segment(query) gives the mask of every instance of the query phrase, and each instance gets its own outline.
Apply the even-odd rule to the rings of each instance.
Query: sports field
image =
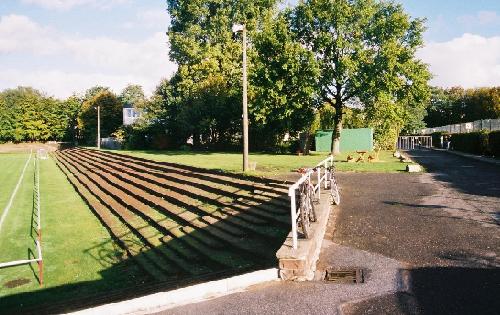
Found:
[[[40,160],[41,216],[42,226],[42,246],[44,262],[44,285],[40,287],[37,263],[0,269],[0,313],[17,313],[21,311],[36,312],[36,305],[49,305],[57,302],[116,289],[116,283],[132,286],[147,280],[135,265],[118,259],[124,255],[121,249],[114,244],[106,230],[59,170],[52,159]],[[32,221],[36,225],[33,197],[34,167],[34,153],[26,168],[24,177],[0,228],[0,263],[8,261],[29,259],[36,255],[34,240],[37,232],[32,228]],[[17,153],[13,154],[3,153],[0,157],[0,218],[3,214],[29,156],[29,153]]]
[[[42,287],[38,282],[37,264],[0,269],[0,313],[38,312],[59,312],[112,301],[162,289],[166,290],[195,283],[269,267],[276,264],[275,254],[290,230],[289,206],[286,184],[273,180],[212,171],[173,163],[164,163],[122,155],[83,149],[69,149],[54,152],[50,159],[40,161],[40,180],[44,282]],[[5,259],[27,259],[34,241],[30,231],[33,211],[33,166],[30,161],[21,185],[5,222],[0,251],[7,253]],[[1,154],[0,159],[0,173],[9,171],[8,184],[2,185],[2,195],[10,194],[29,154]]]

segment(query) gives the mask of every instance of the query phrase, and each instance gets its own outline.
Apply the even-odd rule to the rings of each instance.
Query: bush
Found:
[[[489,143],[489,149],[491,153],[492,154],[496,157],[500,157],[500,131],[493,131],[489,133],[488,141]]]
[[[449,134],[448,132],[435,132],[431,134],[432,139],[432,143],[433,147],[435,147],[442,148],[441,137],[443,137]]]
[[[488,138],[488,131],[482,130],[484,131],[459,134],[453,134],[451,137],[451,141],[453,149],[474,154],[479,154],[484,155],[489,153]]]

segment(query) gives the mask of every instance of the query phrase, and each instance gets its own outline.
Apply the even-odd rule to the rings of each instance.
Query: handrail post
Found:
[[[318,187],[318,200],[321,196],[321,167],[317,167],[317,171],[318,185],[317,183]]]
[[[293,249],[297,249],[297,242],[298,244],[297,235],[297,221],[296,204],[296,200],[295,191],[294,189],[291,193],[290,197],[291,203],[291,209],[292,229],[292,245]]]

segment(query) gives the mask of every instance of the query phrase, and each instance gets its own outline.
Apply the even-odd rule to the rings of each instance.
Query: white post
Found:
[[[318,188],[318,195],[317,195],[319,199],[321,196],[321,167],[318,167],[317,170]]]
[[[295,189],[290,196],[291,200],[291,210],[292,230],[292,245],[293,249],[297,249],[297,242],[298,244],[297,235],[297,219],[296,206],[296,202]]]
[[[97,106],[97,118],[98,122],[97,129],[97,147],[100,151],[101,142],[100,125],[100,106]]]
[[[247,93],[247,56],[246,27],[247,26],[243,25],[242,36],[243,34],[243,170],[245,173],[248,169],[248,155],[249,151],[248,136],[248,116]]]
[[[330,161],[326,160],[325,160],[324,164],[325,170],[325,175],[329,174],[328,173],[328,162]],[[324,183],[324,188],[327,189],[327,184],[326,177]]]

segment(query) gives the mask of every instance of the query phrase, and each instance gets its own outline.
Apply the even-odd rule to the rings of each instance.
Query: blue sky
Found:
[[[128,83],[137,83],[143,85],[147,93],[151,92],[161,78],[170,76],[177,67],[168,60],[168,40],[165,34],[169,21],[164,0],[0,0],[0,89],[15,87],[19,85],[29,85],[44,90],[50,95],[65,97],[97,84],[109,86],[118,92]],[[428,30],[424,35],[426,46],[418,52],[418,57],[428,64],[435,77],[430,83],[441,86],[461,85],[467,87],[500,85],[500,0],[400,0],[412,17],[426,17]],[[293,4],[294,0],[286,1]]]

